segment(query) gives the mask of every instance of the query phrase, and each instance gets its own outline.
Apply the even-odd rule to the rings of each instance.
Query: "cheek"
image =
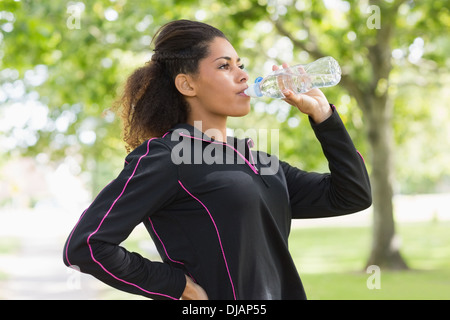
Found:
[[[243,98],[236,95],[236,87],[233,83],[234,79],[223,76],[211,75],[202,77],[199,87],[200,89],[198,97],[203,107],[215,113],[232,116],[242,116],[247,114],[250,110],[250,99]]]
[[[202,86],[201,99],[211,107],[215,108],[221,108],[224,106],[229,105],[233,97],[233,93],[231,89],[226,86],[226,83],[221,83],[216,81],[210,80],[212,81],[206,82]]]

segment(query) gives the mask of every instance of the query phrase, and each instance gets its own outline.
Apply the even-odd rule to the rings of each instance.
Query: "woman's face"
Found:
[[[217,116],[232,116],[236,117],[248,114],[250,110],[250,98],[242,92],[247,88],[248,75],[243,69],[243,65],[234,48],[225,38],[217,37],[209,44],[209,50],[210,54],[199,62],[199,68],[198,73],[192,79],[191,83],[195,91],[195,96],[188,100],[193,111],[203,115],[209,114]]]

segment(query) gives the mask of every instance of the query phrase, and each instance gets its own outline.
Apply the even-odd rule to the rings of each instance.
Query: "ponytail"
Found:
[[[175,86],[174,79],[179,73],[194,74],[198,73],[198,62],[209,54],[208,45],[216,37],[227,38],[220,30],[203,23],[186,20],[179,20],[167,24],[159,29],[155,37],[155,50],[151,60],[133,72],[126,82],[123,94],[119,100],[117,109],[121,109],[120,115],[123,122],[123,137],[128,153],[148,139],[161,136],[176,124],[186,122],[189,110],[189,106],[183,96]]]
[[[146,65],[135,70],[128,79],[125,86],[125,91],[120,101],[122,108],[121,115],[123,123],[123,139],[125,142],[128,153],[149,138],[162,136],[165,132],[176,124],[186,122],[188,110],[188,106],[185,100],[179,91],[175,87],[174,82],[164,69],[164,67],[158,62],[150,61]]]

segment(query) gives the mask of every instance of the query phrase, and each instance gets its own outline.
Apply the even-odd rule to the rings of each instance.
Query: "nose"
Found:
[[[239,78],[239,82],[242,83],[244,83],[248,81],[249,80],[249,76],[248,76],[247,72],[243,71],[245,70],[240,70]]]

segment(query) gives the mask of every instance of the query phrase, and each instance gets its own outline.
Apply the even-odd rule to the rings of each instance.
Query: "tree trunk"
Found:
[[[407,269],[407,266],[400,253],[400,242],[395,230],[393,206],[393,146],[394,142],[392,121],[393,109],[393,102],[389,97],[389,76],[392,69],[391,60],[391,50],[390,42],[394,34],[394,23],[388,23],[381,25],[376,34],[376,41],[369,47],[368,56],[372,69],[372,78],[364,90],[359,90],[360,100],[368,130],[368,138],[371,149],[372,171],[371,176],[373,207],[373,234],[371,252],[367,265],[376,265],[381,268],[396,269]],[[403,0],[395,2],[391,8],[385,7],[382,16],[390,21],[395,21],[399,7]],[[379,5],[379,1],[370,1],[374,5]]]
[[[369,38],[366,43],[368,50],[368,60],[372,69],[371,79],[364,81],[352,77],[352,75],[343,73],[341,80],[342,84],[355,99],[363,112],[364,122],[367,126],[369,142],[371,147],[372,159],[372,171],[371,178],[373,205],[373,235],[371,253],[367,265],[375,265],[391,269],[407,269],[407,266],[400,254],[398,237],[395,232],[395,225],[393,215],[393,165],[392,161],[393,153],[393,129],[392,125],[393,103],[389,100],[388,87],[388,82],[391,69],[391,55],[392,51],[390,43],[394,33],[394,23],[385,23],[376,30],[375,39]],[[316,39],[310,36],[308,46],[294,37],[284,26],[283,22],[279,19],[273,23],[280,34],[289,38],[295,46],[310,53],[312,57],[317,59],[326,55],[320,49]],[[398,0],[392,5],[383,6],[383,20],[388,21],[395,21],[398,9],[405,0]],[[370,1],[371,5],[380,6],[380,1]],[[309,30],[308,26],[303,24],[304,30]]]
[[[385,97],[371,99],[372,105],[365,114],[368,127],[368,137],[371,148],[372,164],[371,182],[372,186],[373,206],[373,233],[371,253],[366,266],[375,265],[391,269],[407,269],[407,266],[400,254],[400,244],[399,239],[395,232],[395,226],[393,214],[393,160],[393,139],[392,114],[392,103]]]

